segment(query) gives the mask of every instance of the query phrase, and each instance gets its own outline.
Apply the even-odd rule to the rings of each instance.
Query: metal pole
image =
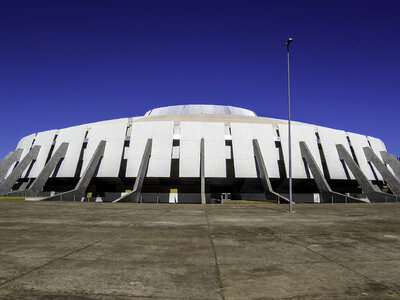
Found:
[[[291,103],[290,98],[291,94],[290,89],[290,59],[289,46],[293,39],[289,38],[287,42],[283,45],[285,45],[287,49],[287,69],[288,81],[287,79],[288,85],[288,141],[289,163],[289,212],[291,213],[293,212],[292,185],[292,163],[291,142]]]
[[[205,159],[204,144],[204,139],[202,136],[200,146],[200,177],[201,183],[200,181],[201,189],[201,204],[206,204],[205,187],[205,164],[204,157]]]

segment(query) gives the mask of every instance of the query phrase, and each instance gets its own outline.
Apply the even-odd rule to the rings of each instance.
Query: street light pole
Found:
[[[293,39],[289,38],[287,42],[283,45],[287,47],[287,63],[288,85],[288,141],[289,163],[289,212],[292,213],[293,211],[292,187],[292,163],[291,142],[291,112],[290,91],[290,61],[289,46]]]

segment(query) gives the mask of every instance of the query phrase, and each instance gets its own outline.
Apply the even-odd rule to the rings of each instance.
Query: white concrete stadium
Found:
[[[288,126],[286,120],[260,117],[250,110],[230,106],[208,105],[180,105],[153,109],[143,116],[105,121],[30,134],[19,141],[15,151],[9,153],[0,163],[0,195],[5,196],[39,197],[49,200],[82,201],[82,200],[175,203],[214,203],[224,199],[255,199],[279,201],[286,201],[288,192]],[[369,202],[396,201],[400,191],[400,163],[395,156],[387,153],[384,143],[378,138],[292,121],[293,192],[295,202],[349,202],[360,201]]]

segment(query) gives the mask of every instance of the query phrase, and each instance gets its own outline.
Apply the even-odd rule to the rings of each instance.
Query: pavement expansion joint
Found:
[[[205,209],[204,212],[207,224],[210,241],[214,256],[216,269],[217,273],[218,284],[219,288],[219,292],[223,300],[225,299],[224,294],[224,287],[222,279],[222,277],[219,266],[218,259],[214,242],[212,232],[211,226],[209,221],[207,209]]]

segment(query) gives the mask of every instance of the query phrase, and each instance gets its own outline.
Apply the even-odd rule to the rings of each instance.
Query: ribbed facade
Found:
[[[114,201],[133,192],[143,202],[201,202],[201,195],[205,195],[206,202],[214,202],[227,197],[234,199],[266,199],[280,196],[285,199],[288,193],[289,156],[288,149],[288,126],[286,120],[259,117],[250,110],[230,106],[210,105],[181,105],[152,109],[143,116],[104,121],[31,134],[21,139],[14,151],[0,163],[2,182],[0,189],[3,194],[30,192],[30,186],[38,186],[37,181],[45,181],[38,194],[49,193],[56,195],[76,189],[81,178],[89,182],[82,190],[82,197],[90,196],[102,201]],[[395,194],[397,182],[396,165],[390,157],[383,142],[377,138],[309,124],[292,122],[292,168],[294,191],[298,201],[329,201],[324,187],[328,186],[331,191],[351,197],[367,200],[373,196],[366,194],[369,183],[377,193]],[[23,171],[15,171],[17,165],[36,147],[38,152]],[[8,188],[7,181],[8,176],[17,178],[17,183]],[[50,174],[43,180],[46,172]],[[63,144],[66,150],[60,149]],[[135,190],[139,185],[140,191]]]

